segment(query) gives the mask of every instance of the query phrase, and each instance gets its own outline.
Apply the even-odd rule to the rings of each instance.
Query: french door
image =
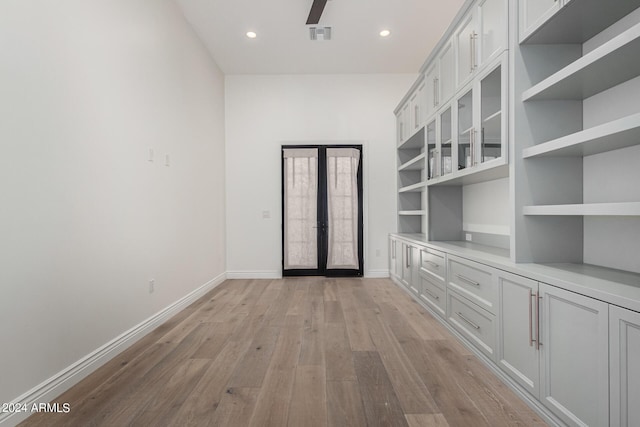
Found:
[[[298,145],[282,147],[282,263],[284,276],[326,276],[339,277],[363,275],[363,220],[362,145]]]

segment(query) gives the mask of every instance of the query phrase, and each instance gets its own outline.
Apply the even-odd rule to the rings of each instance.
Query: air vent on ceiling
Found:
[[[313,40],[331,40],[331,34],[332,30],[331,27],[311,27],[309,28],[310,32],[310,39]]]

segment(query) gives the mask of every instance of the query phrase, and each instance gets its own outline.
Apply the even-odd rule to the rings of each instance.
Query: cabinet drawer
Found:
[[[452,291],[447,292],[448,304],[448,319],[452,326],[480,350],[493,360],[495,360],[495,349],[496,335],[495,328],[496,324],[494,315],[476,306],[465,298]]]
[[[433,275],[438,279],[444,284],[445,280],[445,254],[442,252],[428,248],[424,248],[421,252],[421,267]]]
[[[421,274],[421,285],[420,298],[442,316],[445,316],[446,304],[446,293],[444,288],[436,283],[431,276],[423,272]]]
[[[496,314],[495,309],[497,302],[497,287],[495,281],[495,269],[472,261],[452,256],[448,257],[448,285],[472,301],[493,314]]]

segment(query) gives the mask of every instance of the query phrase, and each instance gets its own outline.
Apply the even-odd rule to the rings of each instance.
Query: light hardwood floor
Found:
[[[428,313],[388,279],[356,279],[290,278],[281,280],[237,280],[225,282],[55,400],[72,406],[69,414],[37,414],[23,422],[24,426],[341,426],[474,426],[542,426],[546,424],[454,338]]]

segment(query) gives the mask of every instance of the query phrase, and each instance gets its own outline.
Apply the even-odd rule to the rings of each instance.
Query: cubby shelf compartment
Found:
[[[628,30],[610,40],[524,92],[522,96],[522,101],[563,99],[566,100],[582,100],[640,75],[640,32],[640,24],[636,24]]]
[[[599,0],[577,0],[571,1],[554,16],[526,39],[521,44],[537,44],[554,43],[558,44],[581,43],[585,42],[640,6],[640,0],[617,0],[613,1]]]
[[[418,192],[422,191],[426,185],[426,183],[425,182],[421,182],[415,184],[403,187],[398,190],[399,193]]]
[[[620,203],[601,203],[579,204],[551,205],[523,206],[523,214],[529,216],[539,215],[540,216],[640,216],[640,202],[624,202]]]
[[[427,186],[454,186],[474,184],[509,177],[509,170],[508,166],[503,159],[495,159],[487,162],[483,164],[453,172],[427,181]]]
[[[534,146],[523,150],[523,158],[527,158],[559,156],[586,156],[605,152],[640,144],[640,113],[610,122]]]
[[[412,149],[418,149],[424,146],[424,127],[420,127],[419,129],[414,132],[411,136],[399,144],[397,148],[401,150]]]
[[[425,161],[425,153],[423,153],[401,165],[398,170],[400,171],[423,170],[425,167],[424,159]]]

